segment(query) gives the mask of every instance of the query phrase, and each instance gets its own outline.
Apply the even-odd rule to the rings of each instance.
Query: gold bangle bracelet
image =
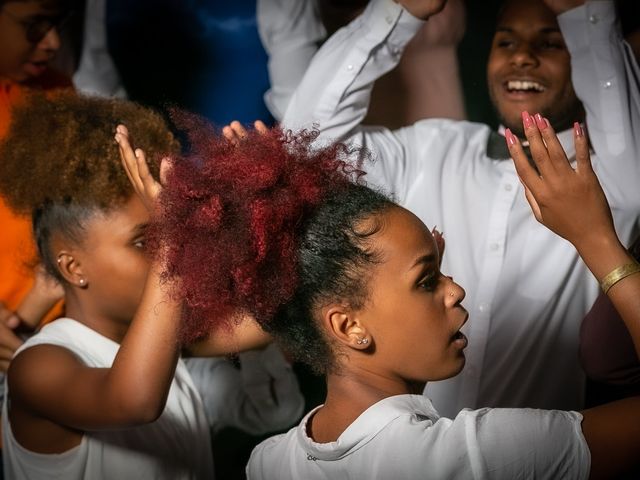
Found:
[[[606,294],[612,286],[621,280],[633,274],[640,272],[640,265],[635,260],[634,262],[625,264],[617,267],[608,274],[601,280],[600,284],[602,291]]]

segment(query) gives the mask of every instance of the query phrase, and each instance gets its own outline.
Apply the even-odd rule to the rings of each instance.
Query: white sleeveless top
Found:
[[[214,479],[212,452],[208,425],[201,399],[183,362],[179,360],[164,411],[155,422],[142,426],[124,429],[96,431],[86,431],[79,445],[61,454],[43,454],[32,452],[22,447],[13,436],[7,413],[10,406],[10,393],[7,388],[7,398],[2,409],[2,420],[4,475],[6,479],[84,479],[145,480]],[[45,344],[57,345],[72,351],[89,367],[106,368],[111,366],[119,347],[117,343],[76,321],[68,318],[61,318],[47,325],[18,349],[16,353],[36,345]]]

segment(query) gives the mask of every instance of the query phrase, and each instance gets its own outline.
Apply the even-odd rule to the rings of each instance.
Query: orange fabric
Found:
[[[33,283],[33,273],[30,267],[35,257],[35,246],[33,242],[31,228],[31,219],[27,216],[17,216],[8,207],[0,197],[0,299],[8,308],[15,310]],[[5,136],[9,129],[11,118],[11,109],[25,99],[26,95],[31,91],[38,90],[51,91],[72,86],[69,79],[53,72],[49,72],[37,80],[25,85],[18,84],[0,78],[0,140]],[[46,317],[54,317],[61,313],[60,306]]]

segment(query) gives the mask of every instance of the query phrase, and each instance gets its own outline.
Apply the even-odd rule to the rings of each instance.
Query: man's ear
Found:
[[[63,278],[70,284],[80,288],[86,288],[88,285],[88,281],[83,271],[82,265],[77,255],[71,250],[60,250],[57,254],[57,268]]]
[[[330,336],[337,340],[342,345],[359,350],[365,350],[372,345],[372,339],[366,328],[355,311],[350,308],[340,304],[333,304],[325,307],[322,311],[322,319]]]

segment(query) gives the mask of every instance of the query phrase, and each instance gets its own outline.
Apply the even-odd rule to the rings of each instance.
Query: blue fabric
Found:
[[[261,97],[268,88],[267,58],[258,36],[255,0],[238,0],[230,3],[215,0],[107,0],[107,32],[109,49],[131,99],[155,106],[176,105],[201,114],[220,126],[236,119],[246,124],[259,118],[268,123],[273,122]]]

